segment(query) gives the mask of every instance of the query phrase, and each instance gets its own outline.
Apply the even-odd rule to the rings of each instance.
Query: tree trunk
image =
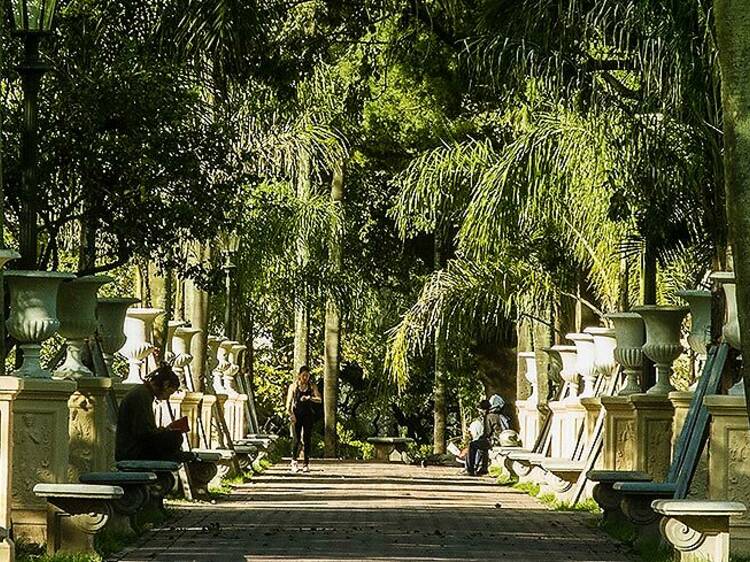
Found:
[[[337,442],[336,421],[338,394],[338,384],[340,369],[340,348],[341,314],[339,303],[329,296],[326,306],[324,342],[324,446],[325,456],[331,458],[336,456]],[[344,174],[343,163],[338,162],[334,167],[331,190],[331,199],[335,205],[342,206],[344,197]],[[329,248],[329,258],[333,273],[340,273],[342,262],[342,237],[335,231],[331,236]]]
[[[750,358],[750,31],[750,5],[744,0],[715,0],[714,5],[722,85],[722,99],[724,126],[724,155],[727,210],[737,285],[737,300],[741,339],[742,357]],[[750,406],[750,360],[746,359],[743,363],[742,372],[747,399]]]
[[[433,423],[433,453],[438,454],[446,454],[446,419],[447,415],[446,396],[446,365],[444,333],[436,332],[434,340],[434,400]],[[440,270],[443,264],[442,235],[437,227],[434,237],[434,271]]]
[[[294,340],[294,370],[296,375],[301,366],[309,364],[309,305],[307,292],[306,281],[302,280],[295,297]],[[301,200],[308,200],[311,190],[311,167],[310,156],[306,154],[300,157],[300,166],[297,181],[297,197]],[[306,239],[307,233],[298,233],[297,244],[297,266],[301,272],[309,262],[309,247]]]

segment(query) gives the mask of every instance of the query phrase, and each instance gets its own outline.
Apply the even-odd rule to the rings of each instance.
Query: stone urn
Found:
[[[579,385],[578,380],[579,375],[576,368],[577,362],[577,350],[576,346],[562,345],[555,345],[550,348],[550,351],[558,356],[561,366],[560,375],[568,389],[564,397],[565,400],[574,401],[578,396]]]
[[[595,364],[595,350],[593,337],[587,333],[570,333],[565,336],[574,343],[577,353],[576,369],[583,381],[583,388],[580,395],[581,398],[593,397],[595,394],[595,386],[597,375]]]
[[[554,382],[554,384],[559,386],[564,383],[560,375],[560,371],[562,368],[562,362],[558,353],[554,351],[549,347],[545,347],[540,349],[548,356],[548,376],[550,380]]]
[[[178,326],[174,331],[171,341],[171,346],[174,357],[173,364],[174,370],[180,379],[182,385],[187,389],[187,382],[188,374],[185,369],[192,361],[191,347],[193,338],[202,331],[200,329],[187,326]]]
[[[98,329],[104,360],[111,378],[119,379],[113,368],[114,354],[123,347],[126,341],[124,326],[126,314],[128,307],[139,302],[136,298],[98,298],[96,311],[98,322]]]
[[[231,340],[226,340],[220,344],[220,348],[225,350],[224,357],[225,361],[224,368],[221,369],[223,382],[223,386],[225,393],[231,396],[236,396],[237,394],[235,382],[235,378],[240,369],[240,367],[233,362],[234,357],[233,353],[233,349],[241,344],[239,342]]]
[[[6,323],[9,334],[16,340],[23,353],[23,362],[20,368],[14,372],[13,376],[28,378],[52,378],[51,372],[41,369],[40,360],[41,344],[52,336],[58,329],[60,324],[57,315],[57,300],[59,287],[63,281],[75,278],[72,274],[56,272],[36,271],[6,271],[4,277],[10,290],[10,315]]]
[[[230,356],[230,361],[236,369],[235,374],[233,380],[233,388],[237,390],[237,377],[242,371],[243,362],[245,353],[247,349],[247,346],[238,343],[232,346]]]
[[[674,390],[670,381],[673,363],[684,350],[680,342],[680,333],[682,321],[689,311],[688,307],[645,305],[633,309],[643,317],[646,328],[646,342],[642,349],[645,355],[655,362],[656,370],[656,384],[647,390],[647,394],[658,395],[665,395]]]
[[[129,366],[129,374],[124,383],[129,384],[139,384],[143,382],[140,371],[145,359],[155,348],[152,342],[152,332],[154,320],[164,311],[157,308],[144,308],[137,307],[127,309],[124,325],[124,330],[126,337],[126,343],[118,352],[128,360]]]
[[[702,358],[706,357],[708,348],[711,340],[711,329],[712,295],[710,291],[702,290],[683,290],[675,292],[678,296],[687,301],[690,309],[691,323],[691,328],[687,340],[690,347],[696,354]]]
[[[104,276],[85,276],[62,283],[59,288],[57,304],[57,312],[60,323],[59,334],[66,339],[66,359],[54,373],[56,377],[66,379],[76,379],[96,376],[82,361],[85,350],[87,339],[95,333],[98,324],[96,315],[97,303],[97,293],[100,287],[113,281],[112,277]]]
[[[720,284],[725,296],[725,319],[722,331],[723,338],[731,347],[739,351],[741,350],[741,342],[738,315],[738,311],[736,295],[736,287],[735,274],[732,272],[716,272],[711,274],[710,278]]]
[[[228,359],[229,348],[224,344],[230,341],[224,338],[219,338],[215,345],[216,345],[216,361],[214,367],[211,371],[213,389],[216,394],[226,394],[227,392],[224,386],[223,373],[230,365]]]
[[[620,312],[605,316],[613,323],[617,345],[614,351],[614,359],[624,370],[626,377],[625,385],[619,390],[618,395],[623,396],[642,392],[639,381],[643,366],[643,352],[642,348],[645,343],[645,327],[643,319],[640,315],[634,312]]]
[[[592,336],[594,344],[594,367],[598,375],[608,380],[613,374],[617,368],[617,364],[614,358],[614,350],[617,345],[614,329],[603,327],[590,327],[584,330],[584,331]]]
[[[178,328],[185,326],[187,322],[180,320],[169,320],[167,328],[167,336],[165,350],[165,361],[173,365],[175,357],[175,353],[173,351],[173,346],[175,333]]]
[[[538,380],[538,375],[536,359],[536,354],[533,352],[519,352],[518,357],[525,362],[524,376],[531,388],[531,392],[529,396],[526,400],[526,405],[534,405],[539,403]]]

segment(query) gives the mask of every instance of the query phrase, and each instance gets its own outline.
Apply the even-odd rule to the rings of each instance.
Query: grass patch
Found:
[[[134,541],[137,536],[129,535],[113,532],[108,529],[104,529],[95,536],[95,547],[98,553],[105,557],[115,553],[119,552]]]
[[[540,492],[540,487],[538,484],[531,482],[520,482],[513,485],[513,489],[520,491],[534,497],[538,496]]]
[[[639,557],[644,562],[673,562],[673,554],[671,548],[662,544],[660,540],[656,537],[651,540],[642,542],[636,546],[635,543],[638,533],[637,529],[630,523],[626,521],[610,521],[600,523],[598,527],[612,538],[630,547],[631,551]]]
[[[509,486],[517,483],[518,479],[512,475],[501,466],[497,465],[491,465],[489,468],[489,476],[495,478],[497,484],[503,486]]]
[[[65,553],[58,553],[54,555],[47,555],[46,550],[46,546],[33,543],[20,538],[15,544],[16,548],[16,562],[102,562],[102,557],[97,554]]]

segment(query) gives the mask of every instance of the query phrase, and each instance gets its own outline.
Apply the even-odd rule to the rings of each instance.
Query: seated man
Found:
[[[159,368],[148,375],[145,382],[131,390],[123,399],[119,407],[117,424],[115,456],[116,460],[163,460],[178,461],[182,458],[181,450],[183,439],[180,419],[163,428],[156,427],[153,405],[155,399],[166,400],[179,388],[179,379],[170,366],[163,363]]]
[[[474,476],[482,475],[488,473],[488,451],[490,447],[489,430],[487,419],[488,413],[490,409],[490,402],[486,400],[482,400],[478,406],[478,412],[480,417],[472,422],[469,427],[469,431],[471,435],[471,441],[465,459],[465,473]]]

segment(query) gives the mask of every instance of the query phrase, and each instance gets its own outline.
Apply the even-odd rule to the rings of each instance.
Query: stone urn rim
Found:
[[[0,250],[0,267],[9,261],[17,259],[21,257],[20,253],[16,251],[11,249],[4,248]]]
[[[522,352],[518,352],[518,356],[524,358],[534,358],[536,357],[536,353],[532,351],[526,351]]]
[[[593,335],[583,332],[577,332],[575,333],[570,333],[566,334],[565,338],[574,341],[588,341],[593,342]]]
[[[718,271],[710,274],[709,278],[721,284],[736,284],[736,277],[734,272],[730,271]]]
[[[573,345],[567,345],[562,344],[558,345],[552,346],[548,348],[549,350],[559,352],[563,351],[570,352],[577,352],[577,347]]]
[[[684,313],[686,314],[690,312],[690,308],[688,306],[666,305],[642,305],[632,309],[639,314],[642,312],[651,312],[656,311],[665,312]]]
[[[175,335],[180,334],[185,334],[183,335],[192,334],[197,334],[202,332],[203,330],[199,328],[194,327],[187,325],[178,326],[175,331]]]
[[[132,297],[97,297],[97,303],[114,304],[134,304],[140,302],[140,299]]]
[[[235,345],[231,347],[232,351],[236,353],[238,351],[244,351],[248,349],[246,345],[242,344],[238,344],[240,345]]]
[[[681,298],[690,298],[694,297],[711,298],[712,294],[710,290],[693,289],[687,289],[683,290],[679,290],[674,293]]]
[[[129,307],[126,312],[126,316],[132,318],[145,320],[151,318],[156,318],[158,315],[163,313],[163,309],[158,308],[140,307]]]
[[[115,279],[109,276],[105,275],[85,275],[87,276],[75,277],[68,282],[71,283],[89,283],[103,285],[113,282]]]
[[[71,280],[76,278],[75,274],[66,272],[35,270],[6,270],[3,274],[4,277],[29,278],[44,278],[66,280],[70,279]]]
[[[584,332],[591,335],[593,337],[597,336],[602,337],[614,337],[616,332],[613,328],[602,327],[600,326],[596,326],[594,327],[589,327],[584,329]]]
[[[236,345],[240,345],[240,342],[233,340],[228,340],[228,339],[221,342],[220,347],[228,349],[230,349]]]
[[[611,313],[605,315],[606,318],[614,320],[617,319],[642,319],[641,315],[636,312],[632,311],[625,311],[621,312]]]

